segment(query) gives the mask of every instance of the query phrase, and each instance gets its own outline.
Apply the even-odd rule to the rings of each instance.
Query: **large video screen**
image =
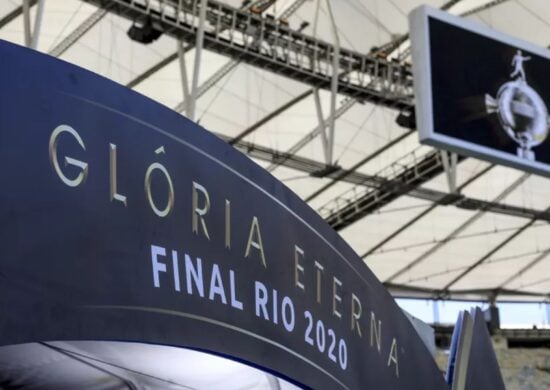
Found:
[[[548,106],[550,102],[550,59],[547,50],[505,35],[467,20],[427,7],[420,7],[410,15],[414,68],[417,122],[421,142],[427,144],[540,174],[550,176],[550,146]]]

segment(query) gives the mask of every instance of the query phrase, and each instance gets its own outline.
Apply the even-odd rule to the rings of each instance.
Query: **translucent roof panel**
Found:
[[[430,207],[428,202],[409,197],[402,197],[397,200],[382,208],[377,212],[367,216],[361,220],[340,231],[340,233],[345,240],[352,245],[359,255],[363,255],[387,237],[394,233],[395,230],[413,218],[420,212]],[[368,261],[378,253],[382,253],[386,251],[384,246],[378,251],[369,256]],[[376,225],[376,229],[371,228]]]
[[[511,258],[533,252],[533,235],[519,233],[521,228],[525,224],[524,219],[500,216],[496,218],[492,215],[486,214],[469,227],[442,245],[438,251],[432,253],[408,273],[408,277],[419,279],[427,275],[435,274],[439,275],[446,271],[464,271],[479,261],[484,262],[503,257]],[[441,286],[432,285],[433,288],[444,288],[455,279],[450,276],[448,278],[440,277]],[[469,277],[464,277],[460,284],[456,282],[456,289],[466,289]],[[545,225],[534,230],[542,236],[549,231]],[[519,269],[519,260],[511,262],[505,266]],[[499,250],[495,251],[498,246],[502,246]],[[465,239],[456,239],[462,237]]]
[[[258,146],[264,154],[250,156],[305,200],[324,217],[327,203],[334,212],[346,204],[352,204],[368,192],[374,199],[372,207],[338,231],[380,279],[393,285],[401,295],[422,295],[429,298],[448,293],[453,298],[487,299],[489,293],[516,300],[546,300],[550,292],[550,260],[546,257],[549,214],[540,214],[550,206],[550,180],[468,157],[456,165],[456,182],[461,194],[450,193],[448,177],[439,164],[434,173],[421,178],[415,169],[425,160],[440,164],[438,150],[419,143],[417,133],[396,123],[399,110],[344,95],[341,90],[335,95],[337,116],[334,122],[334,143],[332,149],[323,146],[322,128],[328,138],[331,121],[331,93],[328,87],[319,89],[317,103],[311,84],[304,79],[292,79],[255,64],[244,63],[243,58],[203,49],[197,77],[200,95],[196,103],[196,122],[225,139],[240,137],[241,146]],[[193,78],[196,51],[194,37],[184,43],[184,61],[180,63],[177,53],[179,42],[168,32],[152,43],[144,44],[131,40],[127,31],[134,22],[111,9],[106,11],[81,0],[46,0],[36,50],[56,54],[61,45],[68,45],[59,58],[109,78],[186,115],[182,74],[185,68],[189,87]],[[335,32],[342,48],[379,57],[385,55],[398,65],[410,64],[410,42],[402,35],[408,32],[407,14],[421,3],[441,8],[447,1],[402,0],[398,1],[358,0],[331,3],[330,11],[325,1],[304,1],[291,16],[285,15],[295,0],[277,0],[264,10],[262,17],[277,18],[285,14],[282,24],[330,44],[335,43]],[[454,3],[448,11],[490,27],[542,46],[547,46],[550,33],[550,2],[537,0],[514,1],[462,0]],[[21,0],[0,1],[0,38],[19,44],[25,43]],[[415,181],[413,185],[399,181],[406,170]],[[243,6],[242,0],[222,0],[237,9]],[[282,154],[293,158],[274,165],[273,159]],[[32,6],[30,15],[33,27],[38,7]],[[208,33],[216,33],[211,19],[206,24]],[[231,38],[226,28],[220,35],[225,39]],[[488,204],[477,201],[490,202],[491,210],[479,209]],[[334,30],[330,16],[332,11],[335,23]],[[288,103],[300,96],[298,103]]]
[[[550,255],[547,254],[543,255],[538,255],[533,261],[522,268],[516,274],[514,278],[510,278],[503,287],[512,290],[539,292],[545,293],[547,287],[550,282]]]

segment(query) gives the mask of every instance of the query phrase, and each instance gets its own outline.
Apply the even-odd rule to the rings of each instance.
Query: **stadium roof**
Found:
[[[426,3],[544,47],[550,40],[550,3],[534,0],[456,0],[452,1],[380,0],[353,0],[334,2],[322,0],[292,0],[262,1],[254,1],[244,5],[240,0],[208,1],[205,47],[200,56],[195,120],[235,146],[271,172],[310,204],[337,230],[395,296],[455,299],[547,300],[550,293],[550,214],[550,184],[547,179],[471,158],[459,159],[456,179],[460,194],[450,192],[442,154],[419,143],[416,131],[396,124],[399,114],[405,122],[414,105],[411,84],[407,14],[418,5]],[[0,1],[0,39],[36,46],[38,50],[94,71],[183,113],[191,108],[184,101],[182,68],[192,81],[199,9],[193,0],[178,1],[114,0],[29,0],[31,34],[25,33],[25,8],[19,0]],[[363,61],[366,67],[341,70],[338,93],[332,107],[330,53],[336,47],[339,42],[341,64]],[[142,44],[128,38],[129,27],[147,24],[163,33],[153,43]],[[303,53],[309,50],[327,58],[312,59]],[[334,139],[330,142],[331,118],[334,118]],[[335,37],[332,18],[337,28]]]

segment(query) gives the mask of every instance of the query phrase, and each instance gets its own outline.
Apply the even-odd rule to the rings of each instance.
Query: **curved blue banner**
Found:
[[[64,62],[0,40],[1,105],[0,110],[0,178],[4,188],[0,192],[0,246],[0,345],[50,340],[107,340],[134,341],[185,347],[222,355],[271,371],[303,387],[319,389],[429,389],[448,388],[433,359],[390,295],[353,251],[311,208],[271,175],[218,138],[173,111],[120,85]]]

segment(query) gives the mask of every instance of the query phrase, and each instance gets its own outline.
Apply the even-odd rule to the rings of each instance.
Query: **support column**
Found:
[[[441,150],[441,156],[443,165],[446,175],[450,193],[457,193],[457,177],[456,172],[457,160],[457,154],[445,151],[446,150]]]
[[[433,321],[434,325],[436,324],[440,324],[440,312],[439,308],[440,302],[439,300],[434,300],[432,301],[433,317]]]
[[[31,48],[36,49],[38,46],[38,40],[40,33],[45,4],[45,0],[38,0],[37,4],[37,8],[34,20],[34,30],[31,25],[30,7],[36,3],[29,0],[23,0],[22,6],[23,16],[23,22],[24,38],[25,46]]]
[[[196,43],[195,48],[195,59],[194,64],[192,86],[190,99],[188,116],[190,120],[195,120],[196,103],[198,91],[199,69],[200,69],[202,52],[204,39],[204,29],[206,14],[207,0],[201,0],[200,3],[199,17],[197,35]]]
[[[336,100],[338,91],[339,77],[340,44],[337,27],[331,7],[330,0],[326,0],[328,11],[330,17],[331,25],[334,41],[334,49],[332,60],[331,98],[330,109],[330,121],[328,124],[328,160],[327,164],[332,165],[333,161],[333,155],[335,135],[335,120]]]
[[[188,76],[186,64],[185,59],[185,51],[183,47],[183,42],[177,40],[177,52],[179,61],[180,69],[180,75],[184,100],[183,103],[183,110],[188,117],[189,115],[189,107],[191,99],[190,100],[189,85]]]
[[[30,11],[30,0],[23,0],[23,12],[24,34],[24,38],[25,46],[29,47],[31,46],[32,36],[31,30]]]
[[[38,41],[40,34],[41,27],[44,10],[45,2],[45,0],[39,0],[38,2],[34,23],[34,30],[32,33],[32,38],[30,47],[34,49],[37,49],[38,45]]]
[[[322,142],[325,161],[326,165],[331,165],[331,155],[329,141],[326,132],[326,122],[325,122],[321,104],[320,99],[319,92],[318,88],[314,88],[313,91],[316,110],[318,121],[318,125],[321,130],[321,138]]]
[[[499,310],[496,304],[496,295],[492,295],[488,297],[489,305],[487,309],[483,311],[484,319],[487,324],[490,335],[494,335],[497,330],[500,329],[500,317]]]

